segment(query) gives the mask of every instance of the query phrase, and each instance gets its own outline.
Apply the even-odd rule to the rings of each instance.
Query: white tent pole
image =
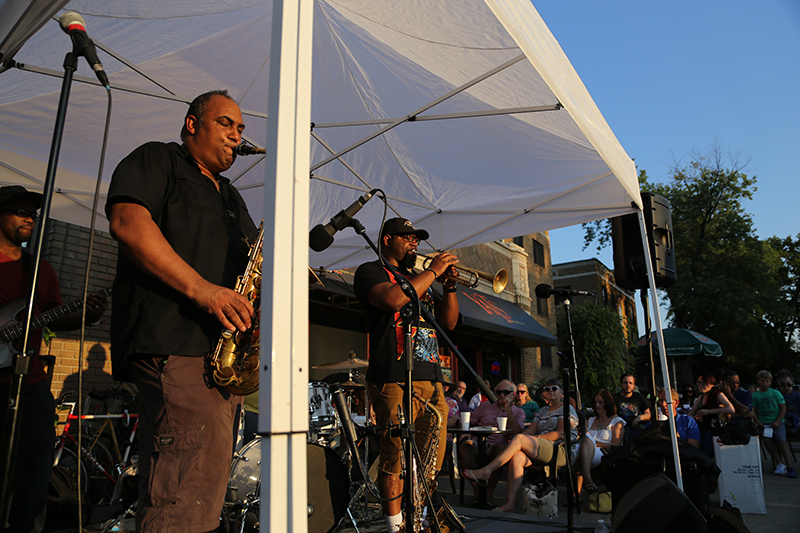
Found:
[[[306,435],[308,428],[307,401],[308,367],[308,297],[307,266],[308,250],[310,129],[313,0],[274,2],[271,41],[266,162],[263,254],[259,431],[262,436],[261,531],[305,533],[308,528]]]
[[[671,403],[671,393],[672,387],[670,383],[669,370],[663,333],[663,329],[660,318],[658,297],[656,290],[654,272],[643,211],[641,209],[637,211],[649,284],[651,308],[659,345],[663,349],[659,349],[659,355],[666,399]],[[684,491],[677,437],[677,432],[673,410],[671,407],[669,411],[672,416],[668,416],[673,453],[673,460],[675,465],[676,483],[680,490]],[[652,391],[654,408],[651,414],[651,421],[657,420],[657,412],[656,391]]]

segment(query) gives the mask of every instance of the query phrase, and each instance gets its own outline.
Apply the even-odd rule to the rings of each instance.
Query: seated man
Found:
[[[734,370],[728,369],[723,372],[721,381],[718,387],[734,407],[735,412],[730,421],[731,424],[741,426],[752,425],[751,411],[752,405],[752,394],[747,390],[740,386],[740,379],[738,373]]]
[[[479,405],[471,414],[470,424],[474,427],[486,426],[493,427],[497,426],[497,417],[507,417],[507,429],[513,431],[507,435],[490,435],[484,443],[487,448],[486,455],[487,462],[493,460],[508,444],[511,438],[524,430],[525,412],[512,404],[516,389],[515,384],[509,380],[503,380],[497,384],[494,390],[497,397],[497,403],[485,402]],[[478,462],[478,451],[474,440],[466,438],[459,445],[459,457],[463,469],[474,469],[481,466]],[[488,482],[487,489],[488,496],[491,502],[494,489],[500,477],[500,471],[495,471]],[[476,487],[475,481],[470,479],[471,484]]]
[[[688,443],[698,449],[701,447],[701,437],[699,427],[696,421],[690,416],[681,414],[677,414],[677,410],[680,405],[679,395],[676,390],[672,389],[671,393],[673,409],[673,413],[675,413],[675,422],[678,439]],[[666,396],[664,388],[658,386],[658,401],[657,401],[659,412],[665,417],[669,417],[669,405],[666,400]]]
[[[781,370],[777,375],[777,380],[778,390],[783,394],[786,405],[786,412],[785,419],[787,435],[792,435],[796,436],[800,431],[800,391],[794,390],[793,385],[793,375],[787,370]]]

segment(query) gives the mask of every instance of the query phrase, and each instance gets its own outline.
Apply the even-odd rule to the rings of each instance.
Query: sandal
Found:
[[[590,481],[583,485],[583,489],[588,492],[599,492],[599,488],[598,487],[594,482]]]
[[[479,479],[473,476],[472,470],[466,469],[462,471],[462,475],[467,479],[477,484],[482,487],[488,486],[488,482],[485,480]]]

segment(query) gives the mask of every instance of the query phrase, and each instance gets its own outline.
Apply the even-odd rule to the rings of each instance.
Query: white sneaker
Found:
[[[786,467],[783,463],[779,463],[777,467],[774,472],[774,474],[779,475],[785,475],[787,471]]]

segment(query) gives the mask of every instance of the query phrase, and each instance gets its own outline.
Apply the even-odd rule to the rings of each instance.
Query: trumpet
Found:
[[[470,288],[474,288],[478,286],[481,278],[491,283],[493,291],[497,293],[503,292],[507,285],[509,277],[507,269],[499,269],[494,275],[484,272],[456,265],[451,265],[459,275],[456,277],[445,274],[443,277]],[[420,254],[416,255],[422,259],[422,270],[425,270],[430,264],[435,256]]]

